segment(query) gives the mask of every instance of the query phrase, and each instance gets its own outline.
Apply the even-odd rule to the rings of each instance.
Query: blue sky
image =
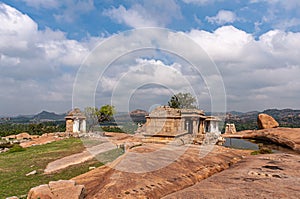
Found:
[[[295,32],[299,31],[299,26],[300,22],[299,15],[299,2],[296,0],[281,1],[277,0],[255,0],[249,1],[235,0],[231,1],[219,0],[214,0],[210,1],[206,0],[170,0],[162,1],[158,0],[152,1],[139,1],[135,0],[121,1],[104,0],[100,1],[87,0],[83,1],[75,0],[58,1],[54,0],[28,0],[12,1],[8,0],[3,2],[30,16],[38,25],[39,30],[43,30],[48,27],[54,30],[60,30],[66,33],[68,38],[79,40],[84,39],[89,36],[100,36],[107,35],[137,27],[145,26],[146,24],[139,24],[139,21],[147,21],[150,25],[169,28],[174,30],[183,31],[188,31],[192,29],[201,29],[209,31],[213,31],[217,28],[223,25],[229,24],[233,25],[237,28],[258,36],[272,29],[281,29]],[[133,16],[139,16],[139,20]],[[131,17],[135,19],[128,19]]]
[[[146,27],[160,27],[183,33],[199,44],[215,63],[222,76],[226,90],[227,110],[247,111],[271,108],[299,108],[300,88],[299,76],[300,72],[300,0],[251,0],[247,1],[239,0],[226,1],[222,0],[155,0],[151,1],[143,0],[139,1],[87,0],[67,0],[63,1],[55,0],[5,0],[0,3],[0,72],[0,115],[32,114],[44,110],[59,112],[64,112],[72,108],[73,86],[81,64],[87,56],[91,54],[94,47],[98,44],[124,31]],[[159,67],[168,67],[189,79],[187,70],[188,66],[170,55],[150,52],[146,57],[143,53],[134,54],[114,64],[102,79],[107,82],[97,85],[96,96],[97,106],[110,102],[112,93],[117,80],[128,71],[134,75],[138,67],[145,67],[160,66],[153,71],[152,78],[157,79],[163,77],[177,78]],[[130,107],[146,109],[164,103],[172,93],[170,89],[160,86],[142,86],[131,97]],[[204,109],[209,109],[209,97],[198,96],[199,100],[199,106]],[[206,95],[207,85],[198,90]],[[188,91],[179,88],[175,91]],[[133,80],[130,84],[137,84]]]

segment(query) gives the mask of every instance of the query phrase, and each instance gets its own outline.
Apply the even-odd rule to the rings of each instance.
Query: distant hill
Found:
[[[26,123],[37,122],[54,121],[64,121],[65,119],[66,114],[57,114],[53,112],[43,111],[35,115],[26,116],[22,116],[22,115],[14,117],[10,117],[9,120],[5,118],[2,120],[0,120],[0,123],[6,122],[19,123]]]
[[[141,109],[137,109],[130,112],[131,113],[122,112],[118,113],[114,116],[115,122],[121,123],[125,123],[133,121],[133,122],[138,123],[145,123],[146,121],[146,120],[145,116],[149,114],[147,111]]]
[[[135,110],[130,112],[130,116],[145,116],[149,114],[147,111],[141,109],[137,109]]]
[[[268,109],[261,112],[255,111],[244,113],[240,113],[236,114],[236,112],[230,112],[226,114],[225,122],[228,123],[235,123],[236,127],[238,131],[243,130],[252,129],[256,129],[257,127],[257,117],[259,113],[264,113],[269,115],[273,117],[277,120],[281,127],[300,127],[300,110],[284,109],[281,110],[277,109]]]
[[[57,114],[53,112],[41,111],[43,112],[36,114],[38,115],[33,116],[31,120],[38,121],[60,121],[65,120],[65,118],[66,114]]]
[[[139,123],[145,123],[146,121],[146,117],[144,117],[150,114],[147,111],[139,109],[137,109],[135,110],[130,112],[130,116],[132,120],[133,121]]]

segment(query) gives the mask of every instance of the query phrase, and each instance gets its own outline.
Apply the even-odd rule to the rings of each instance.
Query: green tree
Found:
[[[177,108],[184,109],[182,108],[191,109],[197,108],[196,103],[196,98],[190,93],[181,93],[180,91],[180,93],[173,95],[169,101],[168,100],[168,105],[172,108]]]
[[[86,117],[86,123],[87,131],[91,131],[92,130],[93,132],[94,125],[95,127],[98,123],[98,118],[99,112],[98,108],[94,107],[87,107],[84,109],[84,113]]]
[[[115,107],[111,105],[105,105],[103,106],[102,106],[98,112],[98,121],[100,122],[111,121],[111,120],[113,116],[116,112]]]

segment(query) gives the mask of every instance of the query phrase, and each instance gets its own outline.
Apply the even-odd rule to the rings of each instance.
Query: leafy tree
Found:
[[[100,122],[111,121],[113,115],[116,113],[115,108],[114,106],[110,105],[105,105],[103,106],[102,106],[98,112],[98,121]]]
[[[88,131],[93,130],[93,127],[99,123],[107,121],[111,121],[112,117],[115,113],[115,107],[110,105],[104,105],[99,109],[96,107],[86,107],[84,111],[85,113],[87,124],[87,129]]]
[[[195,105],[196,101],[196,98],[191,95],[193,94],[189,93],[181,93],[180,91],[180,93],[173,95],[169,101],[168,100],[168,105],[172,108],[178,108],[182,109],[184,108],[189,109],[193,109],[198,107]]]
[[[172,108],[179,108],[180,107],[180,103],[178,97],[175,95],[174,94],[168,102],[168,105]]]
[[[86,117],[86,123],[87,131],[93,130],[93,127],[98,124],[98,118],[99,112],[98,108],[94,107],[87,107],[84,109],[84,113]]]

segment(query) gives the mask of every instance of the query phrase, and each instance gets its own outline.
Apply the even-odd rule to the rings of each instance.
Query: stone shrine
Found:
[[[208,133],[220,135],[219,126],[220,119],[216,117],[212,116],[205,116],[205,114],[202,110],[194,109],[175,109],[168,106],[159,106],[150,113],[146,118],[146,122],[141,129],[137,130],[145,137],[144,142],[162,142],[166,143],[175,140],[176,138],[180,138],[187,137],[191,138],[192,142],[201,144]]]
[[[66,124],[66,132],[71,134],[74,133],[85,133],[86,131],[86,119],[85,115],[81,112],[79,108],[75,108],[74,110],[70,111],[66,117],[65,116]]]

